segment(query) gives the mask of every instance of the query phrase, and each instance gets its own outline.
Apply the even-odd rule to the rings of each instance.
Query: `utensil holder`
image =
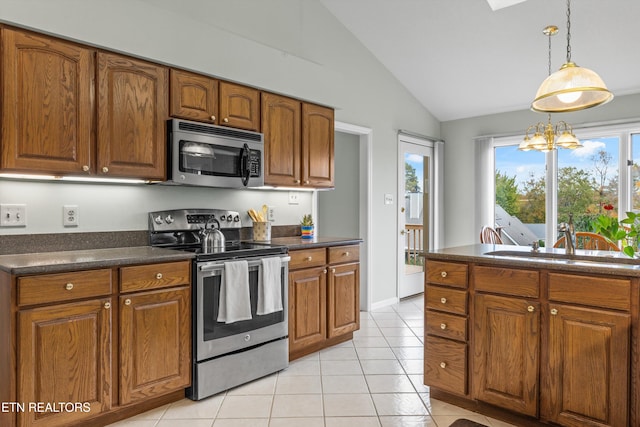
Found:
[[[304,239],[313,239],[314,237],[314,226],[312,225],[309,226],[303,225],[301,227],[301,238]]]
[[[253,222],[253,240],[260,242],[271,242],[271,222]]]

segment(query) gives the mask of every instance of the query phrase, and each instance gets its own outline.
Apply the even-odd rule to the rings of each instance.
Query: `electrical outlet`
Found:
[[[63,225],[66,227],[77,227],[79,224],[79,209],[77,205],[63,205]]]
[[[26,204],[0,204],[0,226],[5,227],[26,227],[27,223],[26,212]]]
[[[299,204],[299,193],[295,191],[289,191],[289,204],[295,204],[295,205]]]
[[[275,208],[272,206],[268,206],[267,217],[267,221],[273,222],[274,220],[275,222]]]

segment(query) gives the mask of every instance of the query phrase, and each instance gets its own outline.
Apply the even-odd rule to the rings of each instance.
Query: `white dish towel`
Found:
[[[261,272],[258,279],[258,288],[257,315],[265,315],[283,310],[281,284],[281,271],[282,265],[280,257],[271,257],[262,259]]]
[[[233,323],[238,321],[247,320],[252,318],[251,311],[248,265],[247,261],[232,261],[224,263],[224,270],[222,277],[220,291],[219,308],[217,322]]]

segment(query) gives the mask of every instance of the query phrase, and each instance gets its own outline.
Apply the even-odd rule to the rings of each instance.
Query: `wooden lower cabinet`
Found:
[[[111,377],[112,371],[112,300],[108,297],[98,299],[24,310],[18,312],[18,390],[17,401],[26,405],[53,404],[54,408],[25,407],[24,411],[17,411],[17,426],[64,426],[91,418],[110,410],[112,399]],[[57,402],[68,402],[72,407],[62,406]],[[73,405],[86,403],[87,405],[76,409]]]
[[[289,356],[292,360],[321,349],[352,338],[355,330],[359,329],[359,288],[360,284],[359,265],[359,245],[350,245],[337,247],[290,251],[291,258],[289,280]]]

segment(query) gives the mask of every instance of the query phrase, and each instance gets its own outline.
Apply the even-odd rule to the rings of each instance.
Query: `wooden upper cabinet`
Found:
[[[264,135],[265,148],[264,163],[264,174],[265,184],[272,185],[297,186],[301,181],[300,167],[301,157],[301,148],[300,144],[301,132],[301,103],[294,99],[269,93],[263,92],[261,104],[262,118],[262,131]]]
[[[95,74],[94,51],[69,42],[25,32],[3,28],[1,53],[2,65],[2,149],[1,168],[5,171],[38,172],[65,174],[86,174],[91,172],[92,143],[93,92],[93,79]]]
[[[313,187],[331,188],[335,186],[334,165],[334,109],[311,104],[303,103],[302,108],[302,185]]]
[[[219,122],[218,111],[218,81],[209,77],[174,69],[170,69],[170,116],[177,117],[185,119],[213,123]]]
[[[260,131],[260,92],[256,89],[245,86],[223,81],[219,81],[219,108],[220,120],[218,124],[252,131]]]
[[[165,154],[166,138],[166,126],[165,122],[168,117],[168,68],[155,64],[115,54],[98,52],[98,126],[97,139],[98,145],[97,162],[98,174],[115,177],[132,177],[155,180],[163,180],[166,176]]]

